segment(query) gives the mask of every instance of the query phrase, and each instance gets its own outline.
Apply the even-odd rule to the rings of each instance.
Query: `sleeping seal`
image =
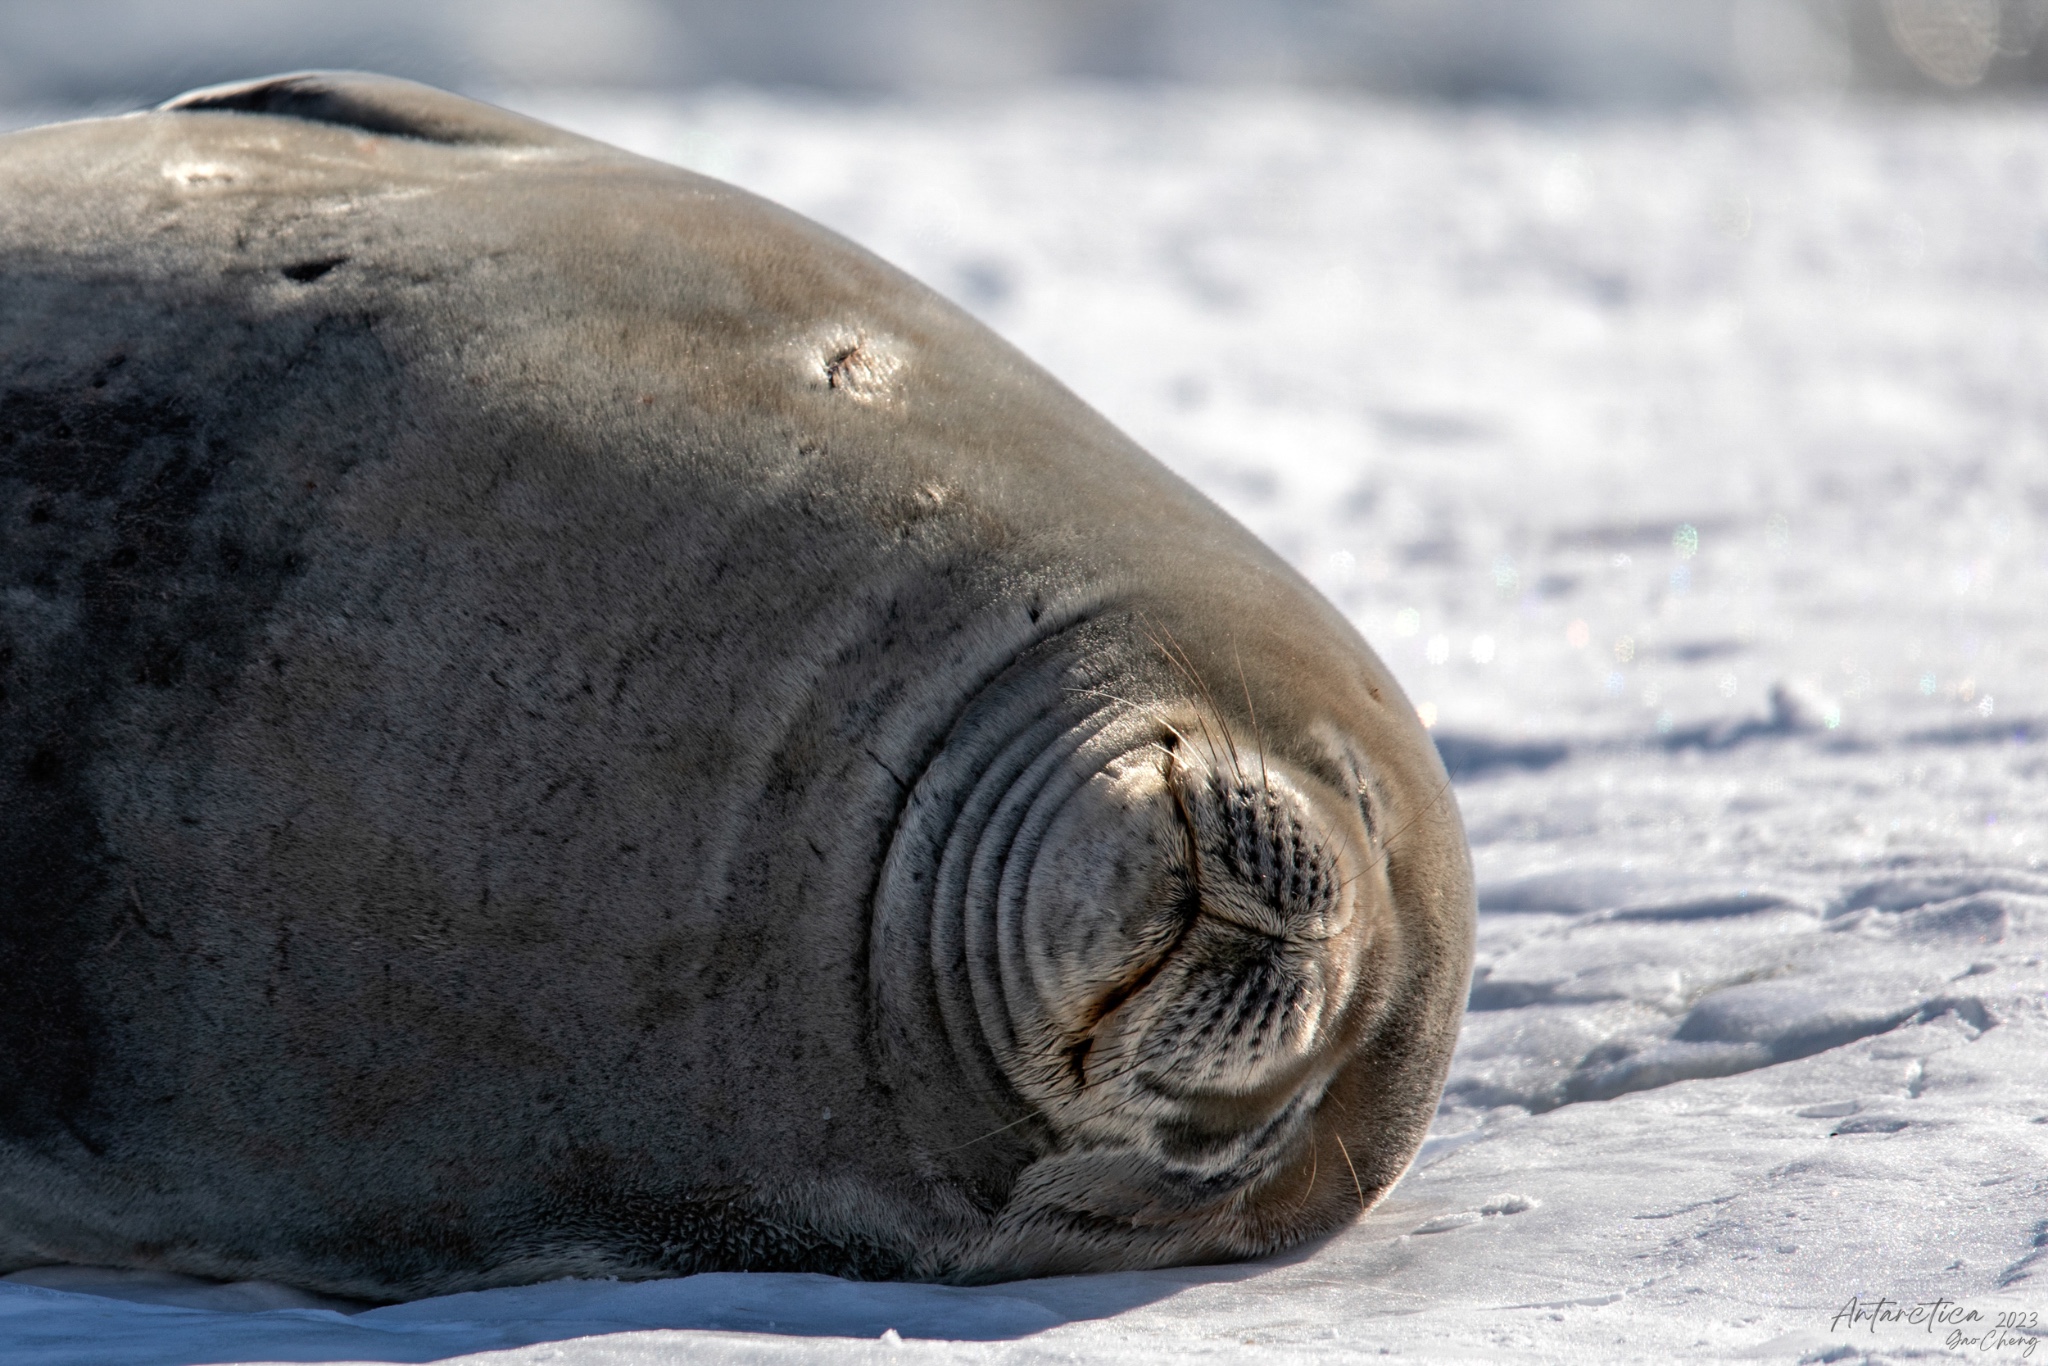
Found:
[[[60,1261],[154,1268],[383,1300],[555,1278],[763,1268],[960,1282],[1259,1255],[1334,1228],[1372,1204],[1403,1171],[1432,1114],[1462,1008],[1474,907],[1467,852],[1442,767],[1392,678],[1340,615],[1247,533],[985,329],[900,273],[801,218],[726,186],[424,87],[358,75],[303,75],[199,92],[143,115],[37,129],[0,142],[0,1150],[0,1270]]]

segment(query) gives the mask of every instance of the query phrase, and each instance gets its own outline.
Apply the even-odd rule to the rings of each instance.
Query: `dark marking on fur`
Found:
[[[0,620],[5,698],[0,710],[0,1036],[0,1133],[34,1143],[112,1143],[91,1104],[106,1006],[83,991],[77,966],[83,959],[147,961],[177,950],[177,928],[141,921],[124,854],[103,827],[102,765],[134,759],[138,736],[158,745],[197,726],[234,687],[260,624],[297,570],[297,541],[312,516],[303,499],[281,496],[273,471],[244,469],[248,429],[273,415],[237,402],[241,384],[271,389],[276,368],[328,363],[378,368],[380,351],[346,320],[292,320],[240,352],[241,377],[207,369],[247,331],[239,320],[195,311],[185,319],[178,351],[196,373],[182,374],[175,362],[132,363],[126,347],[101,351],[108,359],[71,373],[0,367],[0,521],[13,529],[0,539],[0,589],[14,605]],[[37,324],[32,313],[0,326],[0,357],[37,354],[19,335]],[[337,428],[339,445],[362,440],[360,425]],[[123,934],[135,922],[149,933]]]
[[[287,279],[297,283],[308,283],[318,280],[349,260],[348,256],[342,255],[303,261],[282,267],[280,273]]]

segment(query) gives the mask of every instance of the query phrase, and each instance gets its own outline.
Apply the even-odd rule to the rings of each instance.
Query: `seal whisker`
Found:
[[[1077,1096],[1130,1077],[1147,1065],[1150,1059],[1140,1057],[1129,1060],[1122,1068],[1081,1080],[1075,1091]],[[948,1148],[932,1150],[935,1156],[962,1150],[1013,1129],[1034,1119],[1048,1117],[1035,1111]],[[1117,1097],[1112,1104],[1081,1113],[1078,1118],[1084,1123],[1108,1117],[1130,1102],[1132,1097]]]
[[[1368,1206],[1355,1166],[1341,1135],[1333,1129],[1332,1136],[1335,1140],[1350,1172],[1358,1202],[1359,1212],[1361,1216],[1367,1212]]]
[[[1390,852],[1394,849],[1396,840],[1442,802],[1451,790],[1453,780],[1447,775],[1436,787],[1431,797],[1416,813],[1403,823],[1382,842],[1382,848]]]
[[[930,1156],[943,1156],[958,1152],[1014,1129],[1035,1119],[1044,1119],[1042,1115],[1034,1111],[968,1140],[945,1148],[929,1150]]]
[[[1223,723],[1221,711],[1206,681],[1194,667],[1184,648],[1180,646],[1169,628],[1160,626],[1167,639],[1164,645],[1147,630],[1147,636],[1167,660],[1200,694],[1202,700],[1217,717],[1223,740],[1229,754],[1233,774],[1241,780],[1245,777],[1234,741],[1227,724]]]
[[[1315,1192],[1315,1185],[1319,1172],[1320,1143],[1313,1122],[1310,1127],[1309,1157],[1310,1173],[1304,1185],[1302,1196],[1294,1205],[1294,1213],[1297,1218],[1307,1207]]]
[[[1271,794],[1270,776],[1267,770],[1265,744],[1238,645],[1233,637],[1232,647],[1233,655],[1247,707],[1248,716],[1253,729],[1255,744],[1261,770],[1261,788]]]
[[[1167,731],[1182,745],[1192,744],[1187,734],[1167,718],[1165,702],[1140,702],[1098,686],[1083,688],[1079,687],[1066,689],[1070,695],[1098,697],[1124,705],[1137,714],[1149,717]]]

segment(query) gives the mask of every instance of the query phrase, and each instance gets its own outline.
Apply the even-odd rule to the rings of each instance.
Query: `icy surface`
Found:
[[[0,1284],[0,1365],[434,1359],[507,1348],[491,1362],[1220,1360],[1374,1356],[1501,1360],[1851,1360],[1947,1354],[2017,1361],[2034,1338],[1984,1339],[1999,1311],[2048,1315],[2048,405],[2048,110],[1729,111],[1652,121],[1539,120],[1306,99],[1077,93],[970,104],[854,107],[732,94],[684,103],[533,102],[534,111],[746,185],[838,227],[971,307],[1262,534],[1352,614],[1435,727],[1469,824],[1484,891],[1473,1006],[1435,1133],[1408,1179],[1357,1228],[1279,1262],[960,1290],[768,1276],[540,1286],[353,1313],[274,1288],[59,1270]],[[1946,1299],[1984,1316],[1940,1324],[1837,1320],[1852,1298],[1865,1309]]]

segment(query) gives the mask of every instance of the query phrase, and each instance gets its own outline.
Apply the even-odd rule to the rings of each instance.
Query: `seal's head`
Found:
[[[1363,959],[1386,901],[1382,865],[1357,807],[1310,778],[1229,742],[1221,756],[1207,738],[1176,735],[1115,760],[1072,797],[1049,831],[1043,867],[1034,869],[1020,906],[1030,957],[1034,1043],[1059,1063],[1037,1069],[1033,1094],[1068,1134],[1131,1145],[1210,1183],[1252,1175],[1262,1153],[1291,1141],[1344,1056],[1361,984]]]
[[[1291,725],[1269,738],[1250,704],[1227,716],[1208,688],[1166,688],[1140,702],[1121,689],[1066,688],[1087,701],[1034,717],[1013,700],[1038,690],[1011,683],[1012,703],[971,710],[948,749],[967,753],[935,764],[913,801],[905,826],[943,826],[914,890],[929,927],[927,977],[958,1073],[978,1078],[997,1120],[937,1155],[936,1167],[973,1148],[1023,1147],[989,1237],[948,1272],[969,1279],[1259,1255],[1327,1230],[1367,1209],[1400,1175],[1426,1128],[1463,1001],[1469,885],[1435,887],[1449,913],[1432,915],[1414,863],[1392,848],[1418,823],[1432,841],[1457,824],[1441,774],[1417,811],[1413,778],[1369,763],[1340,727]],[[884,923],[907,881],[884,875]]]

